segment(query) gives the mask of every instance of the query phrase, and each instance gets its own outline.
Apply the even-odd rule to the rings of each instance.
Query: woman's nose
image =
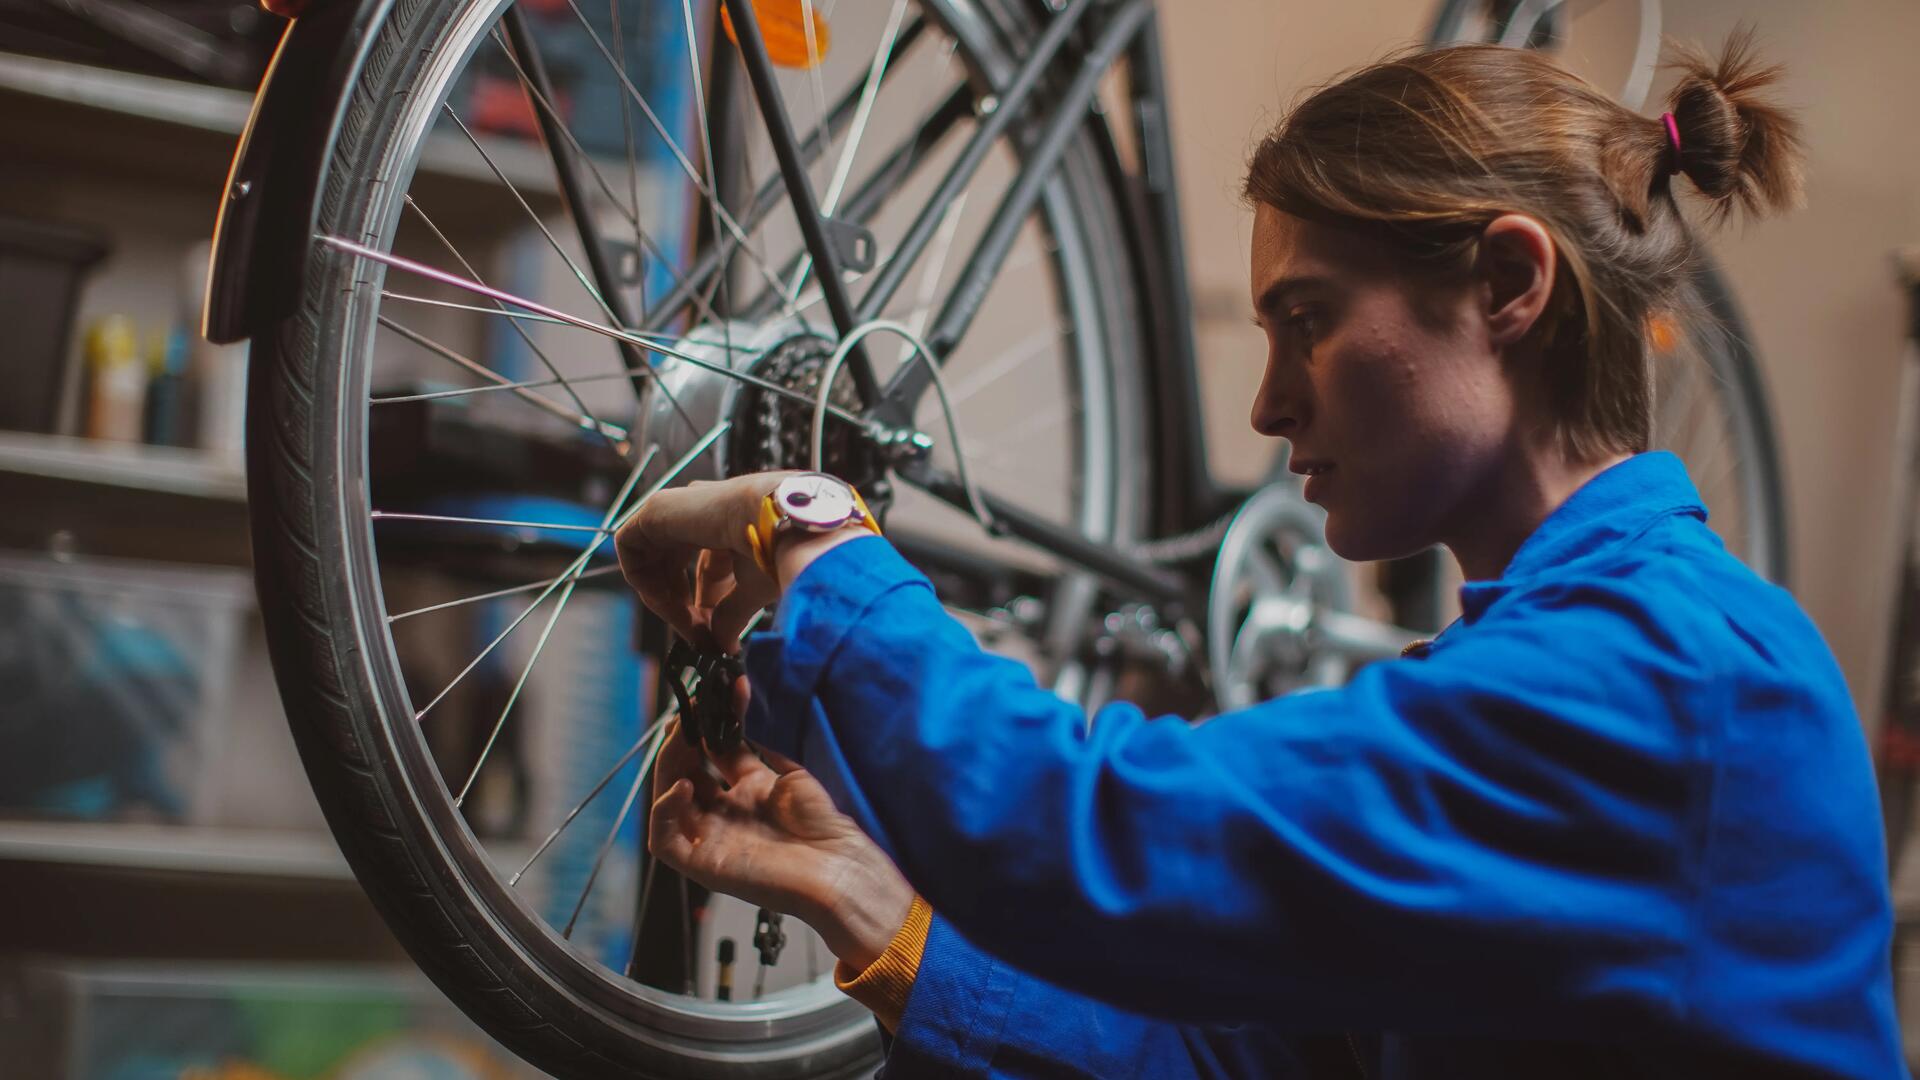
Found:
[[[1275,377],[1270,365],[1253,402],[1251,421],[1253,428],[1262,435],[1270,437],[1290,437],[1299,429],[1301,422],[1298,396],[1286,392]]]

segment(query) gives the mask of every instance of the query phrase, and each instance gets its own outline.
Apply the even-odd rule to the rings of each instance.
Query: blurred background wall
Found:
[[[1797,214],[1747,227],[1735,221],[1711,240],[1751,325],[1771,393],[1788,487],[1794,590],[1829,639],[1869,727],[1877,722],[1891,609],[1896,522],[1894,442],[1906,311],[1891,257],[1896,249],[1920,241],[1920,143],[1909,130],[1920,93],[1913,50],[1920,41],[1920,6],[1905,0],[1691,0],[1664,4],[1667,34],[1714,48],[1742,20],[1756,23],[1765,54],[1788,68],[1780,96],[1799,110],[1808,152],[1807,206]],[[1162,5],[1191,272],[1198,299],[1198,337],[1218,469],[1249,479],[1259,445],[1244,416],[1264,358],[1261,334],[1249,324],[1246,274],[1250,216],[1237,197],[1246,152],[1302,90],[1425,35],[1436,5],[1425,0],[1356,0],[1312,5],[1249,0],[1181,0]],[[1663,82],[1656,82],[1648,113],[1661,112]],[[1599,81],[1610,57],[1586,57]]]

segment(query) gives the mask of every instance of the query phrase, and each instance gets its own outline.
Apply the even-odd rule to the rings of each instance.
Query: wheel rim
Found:
[[[376,531],[367,502],[371,437],[367,402],[373,391],[376,328],[383,303],[379,297],[354,306],[344,340],[357,344],[342,366],[345,382],[340,494],[343,521],[363,523],[347,530],[355,605],[363,639],[384,645],[384,651],[367,658],[386,715],[398,721],[385,724],[391,751],[401,762],[418,804],[426,808],[445,857],[469,870],[467,882],[516,944],[530,952],[538,964],[601,1009],[659,1033],[658,1046],[695,1058],[704,1050],[714,1062],[755,1060],[759,1050],[739,1048],[741,1039],[780,1039],[779,1057],[801,1057],[847,1041],[850,1022],[865,1039],[864,1014],[822,981],[754,1003],[707,1003],[632,982],[570,949],[496,872],[486,844],[474,835],[450,799],[457,786],[441,770],[424,736],[406,720],[421,704],[408,688],[390,619],[415,613],[387,606]],[[1087,254],[1064,182],[1051,183],[1040,212],[1055,247],[1053,284],[1071,312],[1073,348],[1066,365],[1081,392],[1075,403],[1081,415],[1103,422],[1079,424],[1078,454],[1107,469],[1083,469],[1070,507],[1082,530],[1095,539],[1128,531],[1135,515],[1123,496],[1132,486],[1127,457],[1113,446],[1128,435],[1110,400],[1098,399],[1106,375],[1104,329],[1098,318],[1099,292],[1086,273]],[[387,148],[407,147],[393,175],[403,182],[412,176],[442,96],[486,40],[499,9],[473,13],[449,31],[444,48],[437,51],[428,85],[441,88],[411,107]],[[956,3],[932,10],[991,79],[993,62],[1007,62],[990,51],[977,10]],[[390,245],[405,213],[420,213],[402,182],[389,185],[392,194],[377,200],[367,219],[386,223],[379,235]]]

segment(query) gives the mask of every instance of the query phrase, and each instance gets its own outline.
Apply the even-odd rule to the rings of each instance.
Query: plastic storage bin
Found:
[[[0,324],[8,327],[6,344],[0,347],[0,371],[6,372],[8,391],[0,396],[0,429],[55,433],[66,371],[67,345],[83,273],[106,254],[107,246],[96,234],[79,228],[0,216]]]
[[[244,571],[96,561],[66,564],[47,558],[0,555],[0,685],[8,688],[0,703],[0,813],[95,820],[205,822],[215,803],[214,757],[220,746],[244,614],[251,604],[251,586]]]
[[[522,1063],[479,1031],[422,977],[410,970],[262,966],[51,962],[25,964],[0,975],[0,1067],[23,1080],[475,1080],[529,1080],[546,1075]]]

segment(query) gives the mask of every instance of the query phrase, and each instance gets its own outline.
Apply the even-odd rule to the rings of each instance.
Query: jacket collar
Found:
[[[1463,620],[1474,622],[1496,599],[1533,576],[1635,537],[1658,517],[1677,512],[1690,513],[1704,522],[1706,510],[1680,459],[1669,451],[1654,451],[1634,455],[1596,475],[1569,497],[1524,541],[1498,579],[1464,584],[1461,589]]]

